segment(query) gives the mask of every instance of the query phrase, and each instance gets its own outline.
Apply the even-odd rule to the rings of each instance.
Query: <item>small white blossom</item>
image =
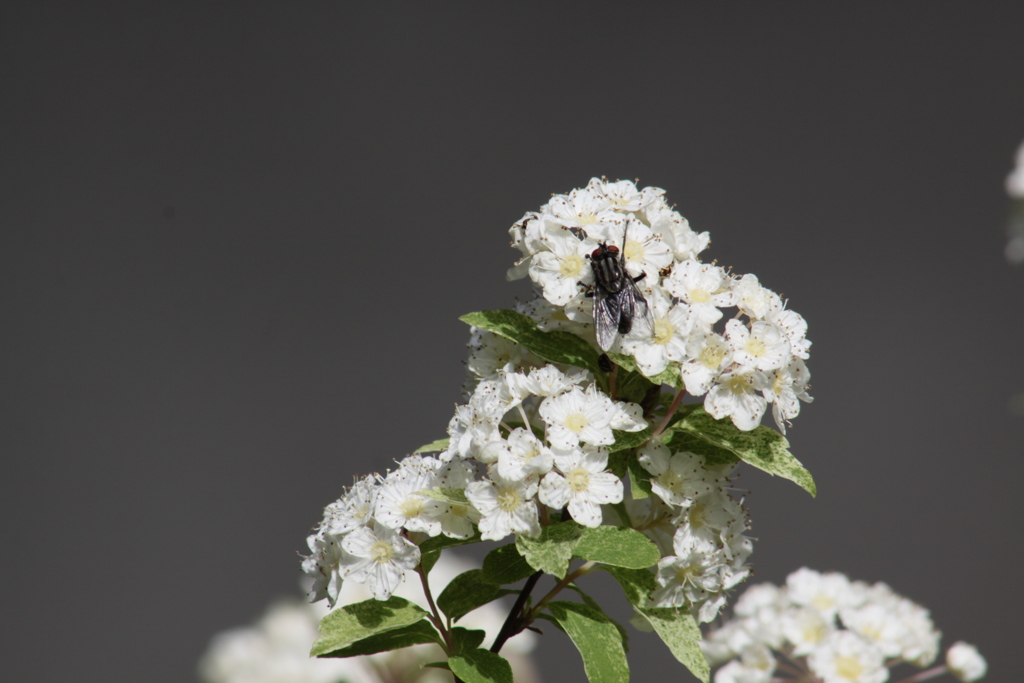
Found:
[[[621,502],[623,498],[623,483],[617,476],[605,470],[608,458],[607,450],[600,449],[576,450],[560,453],[555,451],[554,460],[557,471],[549,472],[541,482],[538,496],[541,502],[555,509],[567,507],[573,519],[584,526],[596,527],[602,524],[602,505]]]
[[[491,472],[490,481],[472,482],[466,489],[466,497],[481,515],[479,526],[482,540],[500,540],[513,533],[534,537],[541,533],[537,508],[534,499],[538,486],[536,479],[532,477],[518,480],[505,479],[496,472]]]
[[[959,679],[965,683],[970,683],[984,677],[987,672],[987,662],[974,646],[962,641],[958,641],[948,649],[946,656],[946,663],[951,672]]]
[[[552,446],[566,450],[578,447],[581,442],[592,445],[609,445],[615,442],[610,422],[617,411],[610,398],[602,394],[593,392],[585,392],[577,386],[561,395],[547,398],[540,404],[539,415],[547,424],[547,437]]]
[[[813,673],[825,683],[882,683],[889,678],[889,671],[884,664],[884,654],[873,645],[859,636],[849,631],[839,631],[828,637],[808,657],[808,663]]]
[[[402,581],[406,570],[412,570],[420,563],[420,549],[395,530],[376,523],[369,527],[361,527],[346,535],[341,545],[346,554],[344,569],[347,579],[362,583],[367,583],[376,600],[387,600]]]
[[[731,281],[722,269],[712,264],[702,264],[694,260],[688,260],[674,265],[670,275],[662,284],[666,290],[689,305],[697,319],[707,325],[712,325],[722,318],[721,308],[734,306],[736,302],[736,295],[731,289]]]
[[[705,399],[704,406],[708,413],[718,420],[729,416],[735,426],[744,431],[749,431],[758,426],[767,406],[767,401],[757,393],[767,387],[767,380],[761,371],[750,369],[737,369],[719,376],[718,383],[708,393]]]
[[[726,336],[733,350],[733,359],[739,366],[764,371],[768,371],[779,368],[788,363],[791,357],[789,340],[783,331],[773,324],[761,321],[754,321],[749,328],[737,319],[727,321]]]

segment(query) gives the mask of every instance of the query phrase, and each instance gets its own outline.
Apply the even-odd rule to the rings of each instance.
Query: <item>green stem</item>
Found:
[[[450,630],[446,627],[433,598],[428,583],[427,574],[420,565],[416,570],[420,576],[421,582],[428,605],[431,611],[428,617],[435,626],[440,632],[445,642],[446,655],[450,656],[454,654],[454,648]]]
[[[543,607],[563,589],[578,578],[591,572],[596,569],[596,561],[588,561],[559,581],[531,610],[527,616],[526,625],[532,622]]]

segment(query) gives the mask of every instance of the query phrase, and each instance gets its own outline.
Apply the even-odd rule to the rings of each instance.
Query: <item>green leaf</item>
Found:
[[[337,650],[333,650],[320,657],[341,658],[365,655],[394,650],[419,644],[428,643],[443,644],[442,637],[428,621],[424,619],[409,625],[379,633],[358,641],[346,647]]]
[[[472,536],[464,539],[460,538],[454,538],[442,535],[437,536],[425,539],[419,546],[421,553],[427,553],[433,551],[479,542],[482,540],[478,532]]]
[[[692,615],[678,609],[668,608],[635,608],[650,624],[678,661],[685,665],[694,675],[704,683],[708,683],[710,678],[710,666],[700,646],[702,638],[700,630]]]
[[[655,385],[667,384],[677,389],[683,386],[679,364],[669,363],[668,367],[662,372],[658,374],[647,378],[648,381]],[[632,356],[614,353],[608,354],[610,360],[620,367],[632,372],[642,373]]]
[[[586,605],[602,613],[604,613],[599,604],[591,597],[585,593],[576,584],[570,584],[566,587],[571,589],[580,595]],[[616,627],[622,639],[624,651],[629,652],[629,638],[627,630],[623,626],[613,619],[609,617],[609,621]]]
[[[812,495],[816,495],[816,487],[812,476],[789,451],[789,443],[783,435],[763,425],[747,432],[737,429],[730,419],[716,420],[702,408],[694,410],[679,423],[681,428],[692,432],[714,445],[729,451],[745,462],[770,474],[780,476],[796,483]]]
[[[538,357],[552,363],[570,365],[591,370],[596,373],[602,373],[598,364],[598,354],[590,344],[573,334],[561,331],[544,332],[538,329],[536,323],[528,317],[518,312],[503,309],[495,311],[482,311],[464,315],[459,319],[468,324],[494,333],[518,343]]]
[[[519,552],[535,570],[541,570],[560,579],[566,575],[576,543],[582,534],[582,527],[574,521],[565,521],[543,527],[541,535],[536,540],[519,534],[516,539],[516,547]]]
[[[634,529],[612,526],[601,526],[594,528],[584,528],[574,550],[574,555],[583,559],[620,567],[639,569],[655,565],[661,558],[661,553],[655,544],[644,534]]]
[[[515,544],[510,544],[500,546],[490,551],[483,561],[481,579],[492,584],[509,584],[527,578],[536,571],[529,564],[518,551]]]
[[[636,432],[629,432],[613,430],[613,434],[615,438],[615,442],[609,446],[609,452],[613,453],[638,447],[650,440],[654,428],[648,427],[643,430]]]
[[[435,550],[424,553],[421,553],[421,566],[424,572],[429,574],[431,570],[436,564],[439,559],[441,552],[440,550]]]
[[[458,505],[468,505],[469,503],[465,495],[465,489],[453,488],[433,487],[435,488],[419,490],[414,493],[441,502]]]
[[[607,566],[602,568],[609,572],[618,582],[635,610],[648,620],[652,627],[676,658],[704,683],[709,683],[710,667],[700,647],[701,636],[698,626],[691,615],[683,611],[665,608],[650,608],[646,606],[650,594],[657,586],[653,573],[645,569],[631,569]]]
[[[702,456],[707,467],[725,466],[739,461],[738,457],[730,451],[719,447],[705,440],[696,433],[683,429],[679,425],[668,431],[662,436],[662,441],[674,452],[686,451]]]
[[[508,593],[497,585],[482,580],[482,570],[474,569],[463,573],[454,578],[437,598],[437,605],[450,618],[455,621],[471,611]]]
[[[483,630],[473,629],[473,630],[460,627],[455,627],[452,631],[452,635],[456,653],[464,653],[479,648],[487,633]]]
[[[451,670],[456,676],[466,683],[513,683],[513,679],[511,665],[501,656],[484,649],[476,649],[449,658],[448,662]]]
[[[311,652],[311,656],[321,656],[343,648],[382,632],[407,626],[426,617],[427,613],[415,604],[393,595],[388,601],[381,601],[373,599],[345,606],[330,613],[320,622],[320,635],[313,645]]]
[[[639,403],[645,398],[649,390],[656,385],[649,380],[640,373],[633,371],[620,371],[618,375],[616,390],[617,398],[621,400]]]
[[[650,482],[651,475],[640,463],[636,457],[631,457],[628,462],[628,468],[631,487],[631,494],[634,499],[641,499],[646,498],[651,494],[652,490]]]
[[[625,477],[627,472],[627,465],[628,461],[633,455],[624,451],[609,454],[607,469],[620,478]]]
[[[542,615],[552,621],[569,636],[581,654],[588,679],[592,683],[624,683],[629,680],[629,670],[621,634],[616,626],[603,612],[588,605],[571,602],[556,601],[548,604],[546,608],[551,615]]]
[[[413,451],[413,454],[428,453],[445,451],[448,447],[450,442],[450,438],[442,438],[422,446]]]

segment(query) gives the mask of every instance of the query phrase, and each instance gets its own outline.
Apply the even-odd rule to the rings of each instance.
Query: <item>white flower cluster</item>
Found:
[[[423,668],[423,664],[437,660],[441,654],[437,646],[427,644],[365,656],[345,658],[311,658],[308,651],[318,634],[318,623],[329,611],[322,603],[311,604],[297,599],[280,601],[271,605],[257,623],[216,634],[199,663],[200,678],[206,683],[407,683],[443,683],[451,681],[451,674],[438,669]],[[516,681],[533,682],[537,677],[528,654],[535,644],[535,635],[527,631],[510,638],[502,653],[512,665]],[[501,602],[485,605],[466,616],[460,623],[465,627],[485,630],[490,641],[496,636],[506,615]],[[444,553],[429,576],[432,593],[438,595],[456,575],[473,568],[469,561],[450,553]],[[372,597],[361,584],[348,583],[337,598],[340,605],[356,603]],[[410,583],[399,588],[395,593],[425,609],[429,606],[419,585]]]
[[[765,583],[748,588],[735,603],[733,618],[709,634],[702,646],[712,665],[728,662],[716,672],[714,683],[768,683],[781,673],[825,683],[882,683],[890,678],[890,668],[905,663],[920,667],[930,666],[938,656],[941,635],[935,628],[926,609],[895,593],[887,584],[853,582],[840,573],[823,573],[803,568],[790,575],[784,587]],[[949,671],[965,682],[979,680],[986,672],[985,661],[972,646],[958,642],[947,653],[947,664],[921,674],[913,680],[920,680]]]
[[[554,197],[537,212],[529,212],[509,230],[514,244],[524,255],[508,273],[509,280],[529,276],[541,293],[524,307],[543,330],[558,329],[574,332],[598,346],[594,328],[594,275],[590,261],[604,244],[623,257],[626,270],[645,300],[649,315],[638,310],[632,330],[604,350],[632,356],[643,375],[651,378],[667,371],[680,374],[688,394],[705,397],[705,409],[718,419],[729,416],[738,428],[749,431],[759,424],[769,402],[780,429],[800,412],[800,401],[811,402],[807,389],[810,376],[804,361],[809,358],[806,321],[752,274],[737,276],[712,263],[701,263],[698,256],[711,241],[707,232],[695,233],[686,220],[665,202],[663,189],[648,187],[640,189],[631,181],[612,182],[595,178],[585,187]],[[477,360],[483,367],[498,360],[483,355],[502,356],[501,346],[482,351]],[[737,309],[726,319],[724,309]]]
[[[1011,263],[1024,263],[1024,144],[1022,144],[1016,153],[1016,166],[1006,179],[1006,191],[1015,204],[1011,217],[1009,229],[1009,239],[1005,249],[1005,255]]]
[[[624,480],[608,469],[610,447],[615,441],[613,430],[638,433],[648,426],[639,405],[610,399],[584,370],[569,374],[550,364],[517,373],[510,364],[494,379],[479,381],[467,404],[458,406],[448,428],[450,444],[438,457],[411,455],[384,477],[366,476],[325,509],[324,519],[307,541],[313,552],[302,565],[314,580],[313,599],[336,600],[344,579],[367,583],[376,598],[386,600],[421,559],[416,541],[442,534],[454,538],[471,538],[476,525],[482,540],[501,540],[513,534],[535,537],[541,533],[542,517],[565,508],[570,518],[586,527],[598,527],[609,513],[613,524],[624,524],[645,531],[666,553],[658,568],[658,589],[651,598],[657,606],[685,606],[709,622],[724,602],[724,592],[746,578],[751,542],[741,533],[747,528],[746,511],[725,492],[726,472],[707,471],[700,456],[685,452],[673,453],[660,442],[651,441],[640,450],[640,462],[650,474],[654,498],[627,502],[616,514],[611,507],[624,501]],[[432,491],[464,491],[465,503],[431,497]]]

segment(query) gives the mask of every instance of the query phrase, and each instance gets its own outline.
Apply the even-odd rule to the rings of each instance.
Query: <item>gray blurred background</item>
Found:
[[[692,7],[667,3],[451,4],[429,3],[90,3],[6,2],[0,5],[0,345],[2,560],[4,678],[22,681],[188,681],[213,632],[256,618],[270,598],[295,593],[306,533],[354,474],[382,468],[424,442],[443,436],[464,374],[465,312],[509,306],[527,290],[503,277],[514,256],[506,229],[525,212],[599,174],[661,186],[696,229],[712,231],[709,259],[758,276],[809,320],[814,397],[789,432],[794,452],[817,477],[819,497],[752,470],[740,476],[752,513],[757,579],[779,581],[801,564],[886,583],[929,608],[947,638],[972,640],[990,659],[990,680],[1012,680],[1020,663],[1022,467],[1024,420],[1007,406],[1024,387],[1024,272],[1003,259],[1007,205],[1002,183],[1024,134],[1024,3],[858,3],[856,7],[736,2]],[[653,636],[636,636],[631,653],[635,681],[689,679]],[[539,657],[549,680],[584,680],[569,640],[556,633],[542,639]]]

